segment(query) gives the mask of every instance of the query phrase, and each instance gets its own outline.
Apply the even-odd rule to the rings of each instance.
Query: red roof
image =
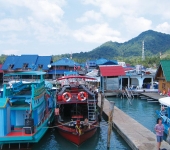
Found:
[[[108,76],[120,76],[125,75],[125,72],[122,66],[117,65],[115,66],[100,66],[99,69],[100,67],[100,72],[101,76],[105,76],[103,77]]]
[[[1,70],[2,66],[2,64],[0,64],[0,73],[3,73],[3,70]]]

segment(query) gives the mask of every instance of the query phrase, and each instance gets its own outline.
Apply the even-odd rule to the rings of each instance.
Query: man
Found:
[[[157,139],[157,146],[158,150],[160,150],[161,142],[163,141],[163,137],[164,127],[162,124],[162,121],[160,117],[157,121],[157,125],[156,123],[155,128]]]

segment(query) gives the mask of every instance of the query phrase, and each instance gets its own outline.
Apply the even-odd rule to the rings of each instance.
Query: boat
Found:
[[[57,82],[60,82],[61,86],[61,87],[57,93],[56,98],[55,120],[59,133],[66,139],[78,146],[79,146],[84,142],[94,135],[98,127],[98,124],[100,120],[97,109],[97,100],[98,96],[97,92],[93,91],[88,87],[90,87],[86,81],[93,80],[97,80],[94,78],[89,77],[76,75],[74,76],[65,76],[61,78],[58,78]]]
[[[19,149],[21,143],[29,144],[30,143],[36,143],[41,139],[48,129],[48,127],[52,122],[54,118],[55,102],[54,96],[54,92],[48,87],[46,87],[44,78],[45,72],[37,71],[30,71],[26,72],[17,72],[6,74],[4,75],[8,77],[15,76],[30,76],[35,78],[32,82],[22,82],[22,78],[19,82],[13,82],[11,87],[6,87],[6,84],[3,85],[3,91],[2,96],[0,99],[0,123],[1,121],[0,130],[0,144],[2,149],[4,144],[11,144],[15,143],[19,144]]]
[[[170,97],[163,97],[165,98],[160,98],[159,101],[161,105],[161,109],[156,111],[156,115],[157,114],[159,118],[162,118],[162,123],[164,126],[164,132],[168,135],[170,128]]]

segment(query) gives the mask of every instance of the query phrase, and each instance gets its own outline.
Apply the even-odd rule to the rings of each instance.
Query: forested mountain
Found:
[[[73,53],[72,55],[74,60],[79,63],[84,62],[88,59],[89,60],[93,60],[103,57],[101,58],[111,59],[109,60],[115,59],[121,61],[125,61],[129,63],[134,64],[141,63],[142,45],[142,41],[146,42],[145,43],[145,54],[147,58],[143,63],[148,64],[157,64],[158,66],[159,60],[159,55],[160,51],[163,55],[162,56],[163,59],[170,59],[170,35],[158,32],[156,32],[152,30],[148,30],[148,31],[143,32],[138,36],[126,42],[122,43],[120,43],[109,41],[94,49],[88,52]],[[70,54],[55,55],[54,53],[53,58],[54,62],[55,61],[63,57],[70,57]],[[0,59],[0,63],[3,63],[5,59],[8,56],[1,54]]]
[[[111,59],[119,57],[124,57],[137,56],[141,56],[142,50],[142,41],[144,41],[145,45],[145,53],[147,56],[151,56],[161,53],[159,52],[163,53],[170,49],[170,35],[158,32],[156,32],[152,30],[149,30],[142,33],[138,36],[126,42],[122,43],[120,43],[109,41],[105,43],[91,51],[87,52],[75,53],[73,54],[73,58],[78,59],[76,58],[83,59],[96,59],[101,57]]]

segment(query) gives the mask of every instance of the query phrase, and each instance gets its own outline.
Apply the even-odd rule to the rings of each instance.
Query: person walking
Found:
[[[157,139],[157,146],[158,150],[160,150],[161,144],[162,140],[163,142],[163,138],[164,126],[162,124],[162,119],[160,118],[158,118],[157,123],[155,126],[156,135]]]

